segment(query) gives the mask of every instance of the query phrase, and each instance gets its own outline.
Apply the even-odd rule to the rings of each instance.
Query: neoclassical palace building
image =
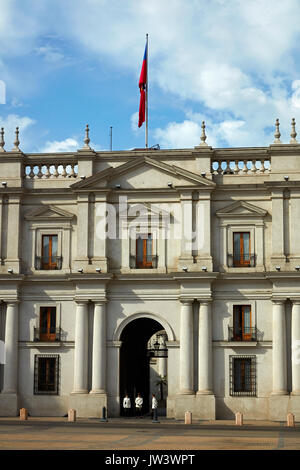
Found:
[[[22,152],[17,128],[14,148],[10,151],[5,149],[3,128],[0,135],[0,344],[0,416],[15,416],[23,406],[33,416],[63,416],[73,407],[81,417],[100,417],[104,406],[110,418],[121,415],[123,398],[127,392],[133,401],[138,392],[144,397],[144,414],[148,413],[150,396],[155,392],[160,404],[160,412],[171,418],[183,419],[185,411],[191,411],[196,419],[227,419],[240,410],[246,419],[284,420],[289,411],[300,421],[300,146],[297,142],[294,119],[289,144],[281,143],[277,119],[274,142],[267,147],[213,148],[206,144],[205,123],[198,147],[180,150],[136,149],[128,151],[96,151],[91,148],[87,125],[83,148],[76,152],[35,154]]]

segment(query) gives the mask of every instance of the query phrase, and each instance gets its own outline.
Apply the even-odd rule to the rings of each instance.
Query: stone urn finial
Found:
[[[0,152],[5,152],[4,145],[5,147],[4,134],[4,129],[2,126],[0,133]]]
[[[274,143],[277,144],[281,144],[280,137],[281,135],[279,130],[280,122],[279,124],[279,120],[277,117],[275,124],[275,131],[274,136],[275,138]]]
[[[85,133],[84,144],[85,144],[83,148],[86,149],[90,149],[89,142],[90,144],[89,131],[89,125],[87,124],[85,129]]]
[[[205,142],[207,137],[205,133],[205,121],[202,121],[202,125],[201,126],[202,130],[201,137],[201,144],[199,145],[203,146],[207,146],[207,143]]]
[[[14,146],[13,151],[20,151],[19,146],[20,143],[19,138],[19,127],[16,127],[15,136]]]
[[[296,139],[297,133],[295,129],[296,121],[295,123],[295,118],[292,118],[291,126],[292,128],[291,135],[290,133],[291,138],[290,142],[291,144],[298,143]]]

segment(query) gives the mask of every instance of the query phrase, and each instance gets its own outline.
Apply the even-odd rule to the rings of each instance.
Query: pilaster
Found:
[[[285,300],[273,300],[273,370],[273,388],[272,395],[287,395],[287,366],[286,343],[286,330],[285,307]]]
[[[76,309],[75,332],[75,342],[74,365],[74,385],[73,394],[83,394],[87,393],[88,356],[88,302],[81,300],[76,300]]]
[[[185,395],[189,395],[194,394],[194,387],[193,378],[194,374],[193,353],[193,300],[181,300],[180,327],[180,389],[179,393]]]

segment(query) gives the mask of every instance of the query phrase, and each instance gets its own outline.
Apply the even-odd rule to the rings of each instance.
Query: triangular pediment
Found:
[[[248,216],[257,217],[263,217],[267,215],[267,211],[263,209],[244,201],[237,201],[229,205],[216,211],[216,215],[219,217],[250,217]]]
[[[155,189],[171,187],[173,188],[192,187],[206,189],[215,188],[215,183],[197,174],[174,165],[170,165],[163,162],[159,162],[149,157],[140,157],[123,164],[115,168],[111,168],[101,171],[94,175],[72,185],[71,188],[74,190],[79,190],[114,189],[118,187],[122,189]]]
[[[144,217],[148,219],[151,218],[155,219],[158,218],[170,217],[170,212],[164,209],[153,204],[148,203],[144,201],[143,203],[129,204],[127,210],[124,212],[120,212],[120,217],[125,217],[128,219],[142,218]]]
[[[68,212],[58,207],[51,205],[43,205],[38,208],[32,211],[31,211],[25,215],[25,219],[30,220],[66,220],[70,220],[74,218],[74,214]]]

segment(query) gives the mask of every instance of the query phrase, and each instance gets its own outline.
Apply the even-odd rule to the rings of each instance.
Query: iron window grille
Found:
[[[34,395],[59,395],[59,382],[60,374],[59,359],[59,355],[35,355],[34,372]]]
[[[240,355],[236,356],[229,356],[230,372],[230,396],[256,396],[256,356],[252,355],[243,356]]]

